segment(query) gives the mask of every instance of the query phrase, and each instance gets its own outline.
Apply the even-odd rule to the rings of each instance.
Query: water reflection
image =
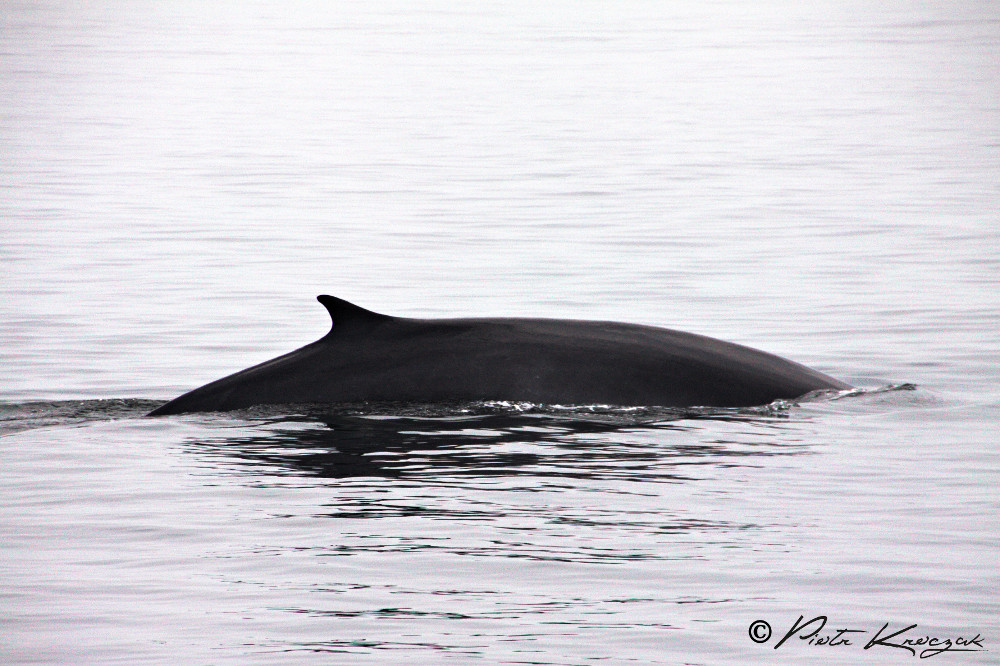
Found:
[[[295,475],[327,478],[378,477],[403,479],[445,479],[531,476],[548,479],[626,479],[634,481],[681,482],[698,478],[698,466],[753,466],[761,456],[792,455],[806,450],[776,431],[788,429],[784,413],[716,414],[709,420],[703,414],[651,413],[538,412],[526,413],[510,410],[492,410],[485,413],[363,413],[327,410],[249,420],[244,427],[213,428],[188,445],[197,453],[236,462],[242,473],[273,476]]]

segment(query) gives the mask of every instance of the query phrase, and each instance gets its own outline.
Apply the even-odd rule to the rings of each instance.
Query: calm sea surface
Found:
[[[0,662],[101,664],[444,663],[577,664],[912,663],[927,646],[891,647],[930,636],[965,651],[934,656],[935,663],[997,663],[1000,633],[1000,9],[991,2],[767,2],[318,2],[4,3],[0,21]],[[533,316],[622,320],[704,333],[782,354],[868,390],[838,399],[711,415],[498,404],[269,410],[148,419],[145,412],[185,390],[313,341],[326,332],[329,318],[313,297],[325,292],[387,314],[411,316]],[[815,621],[778,646],[799,619]]]

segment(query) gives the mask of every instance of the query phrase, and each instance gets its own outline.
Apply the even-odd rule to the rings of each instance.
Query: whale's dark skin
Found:
[[[314,343],[193,390],[152,411],[150,415],[232,410],[262,404],[309,403],[345,403],[369,401],[436,402],[500,400],[553,404],[687,407],[691,406],[740,407],[762,405],[778,399],[793,399],[815,390],[851,388],[848,384],[799,364],[768,353],[708,337],[656,327],[615,322],[516,318],[415,319],[380,315],[325,294],[317,298],[328,310],[333,322],[331,332]]]

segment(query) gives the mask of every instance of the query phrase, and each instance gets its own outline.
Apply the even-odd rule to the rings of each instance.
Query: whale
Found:
[[[411,403],[450,403],[498,401],[526,402],[541,405],[594,405],[672,407],[747,407],[765,405],[781,399],[793,400],[816,391],[852,389],[849,384],[790,360],[763,351],[701,335],[647,325],[605,321],[534,318],[408,318],[380,314],[327,294],[316,298],[327,310],[333,323],[328,334],[309,345],[196,388],[154,409],[149,416],[233,410],[268,404],[404,402]]]

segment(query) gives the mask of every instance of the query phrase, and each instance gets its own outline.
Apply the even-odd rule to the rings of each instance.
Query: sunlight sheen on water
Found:
[[[997,425],[1000,414],[1000,189],[1000,12],[988,3],[582,2],[476,4],[165,2],[126,10],[114,3],[10,3],[0,14],[0,452],[0,572],[0,663],[696,663],[901,663],[916,658],[903,648],[862,646],[884,625],[944,639],[981,637],[986,650],[939,655],[950,663],[994,663],[1000,640]],[[627,321],[701,333],[779,354],[860,387],[859,392],[744,410],[669,410],[489,403],[457,405],[305,405],[159,418],[143,415],[182,392],[314,341],[330,326],[317,294],[331,294],[377,312],[410,317],[522,316]],[[796,637],[773,649],[797,619],[820,616],[860,637],[852,645],[818,646]],[[748,631],[757,619],[769,622],[774,637],[758,645]]]

